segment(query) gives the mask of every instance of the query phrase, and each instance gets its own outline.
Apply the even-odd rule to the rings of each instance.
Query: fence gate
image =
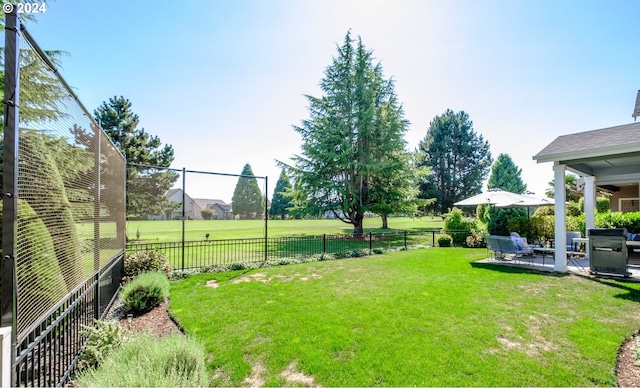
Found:
[[[90,325],[107,311],[119,288],[122,275],[125,239],[125,160],[59,73],[51,60],[28,33],[15,11],[6,15],[5,43],[4,116],[2,183],[2,263],[0,304],[1,310],[2,359],[1,380],[2,386],[51,386],[64,384],[74,369],[80,351],[86,340],[79,335],[83,325]]]

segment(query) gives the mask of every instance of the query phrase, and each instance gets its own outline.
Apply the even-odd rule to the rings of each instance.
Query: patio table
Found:
[[[573,238],[573,242],[577,245],[576,243],[580,244],[584,243],[585,245],[585,252],[589,253],[589,239],[587,238]],[[576,247],[573,249],[576,251],[578,250],[576,245]]]
[[[548,253],[552,258],[555,253],[555,248],[538,247],[534,247],[533,250],[534,253],[537,253],[542,255],[542,261],[544,267],[545,258]]]
[[[581,271],[585,271],[584,266],[578,261],[587,255],[583,252],[566,252],[567,256],[567,263],[573,264]],[[546,255],[549,254],[552,258],[555,253],[555,248],[551,248],[535,247],[533,249],[534,253],[538,253],[542,255],[542,262],[544,267]]]

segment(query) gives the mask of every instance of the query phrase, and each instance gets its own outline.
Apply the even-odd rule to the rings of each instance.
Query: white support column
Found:
[[[554,271],[559,272],[567,272],[566,247],[566,210],[565,171],[565,165],[557,164],[553,166],[554,173],[555,223],[555,248]]]
[[[12,328],[9,326],[5,327],[0,327],[0,387],[11,387],[11,375],[12,363],[11,350],[12,334],[11,336]]]
[[[585,237],[588,237],[588,230],[595,227],[595,219],[596,197],[596,193],[595,176],[585,176],[584,179],[585,186],[583,191],[584,193],[584,207],[586,226]]]

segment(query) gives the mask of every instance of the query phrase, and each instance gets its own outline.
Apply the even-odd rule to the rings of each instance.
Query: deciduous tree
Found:
[[[419,165],[423,157],[422,153],[418,152],[410,154],[402,151],[401,156],[393,159],[389,162],[388,172],[380,177],[374,178],[373,190],[372,194],[373,200],[371,207],[371,211],[381,216],[382,224],[382,229],[388,229],[388,215],[395,214],[401,214],[413,216],[418,213],[418,209],[432,203],[436,199],[422,199],[418,198],[420,184],[429,174],[431,170],[427,167],[420,167]]]

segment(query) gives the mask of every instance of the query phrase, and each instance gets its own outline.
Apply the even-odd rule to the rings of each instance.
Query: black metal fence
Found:
[[[370,253],[377,249],[404,248],[418,245],[433,246],[440,229],[419,231],[393,231],[385,233],[369,233],[362,236],[342,235],[301,236],[283,237],[212,240],[167,242],[132,244],[127,244],[127,251],[131,252],[147,250],[157,250],[164,254],[175,269],[190,269],[244,262],[256,262],[286,258],[306,257],[325,253],[340,254],[355,251],[363,251]]]
[[[28,33],[15,12],[6,15],[4,64],[5,70],[3,152],[2,248],[1,325],[3,329],[11,328],[11,354],[3,354],[2,365],[11,363],[11,376],[2,375],[2,382],[12,386],[48,386],[64,384],[73,369],[86,338],[79,336],[83,325],[89,325],[104,314],[117,292],[122,277],[125,237],[125,160],[58,72],[53,62]]]
[[[13,370],[15,386],[57,386],[66,381],[75,368],[76,361],[87,339],[80,336],[80,332],[84,326],[91,326],[96,318],[103,318],[108,311],[114,296],[119,289],[123,273],[123,254],[114,259],[112,263],[84,282],[57,304],[48,315],[39,320],[37,326],[26,335],[25,339],[18,344]]]

